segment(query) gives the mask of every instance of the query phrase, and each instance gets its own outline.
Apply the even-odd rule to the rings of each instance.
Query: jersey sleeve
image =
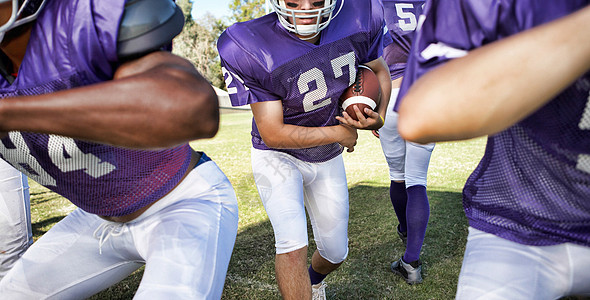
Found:
[[[409,54],[407,69],[405,73],[398,99],[402,99],[410,86],[425,73],[450,60],[464,56],[471,50],[509,35],[517,31],[520,23],[527,21],[526,13],[521,16],[514,17],[515,10],[512,1],[500,0],[434,0],[426,2],[423,23],[416,33],[413,45]],[[401,101],[397,101],[395,108],[396,112]]]
[[[371,14],[372,14],[370,27],[371,42],[368,54],[365,62],[369,62],[379,58],[383,55],[384,38],[385,22],[383,16],[383,7],[380,1],[376,0],[371,0]]]
[[[392,80],[402,77],[405,70],[412,41],[424,3],[422,0],[383,0],[384,12],[384,16],[391,42],[385,44],[383,57],[388,65]]]
[[[386,26],[383,31],[383,45],[384,49],[388,46],[394,42],[389,31],[387,26]]]
[[[78,0],[72,2],[69,16],[71,17],[70,28],[70,51],[77,56],[77,61],[80,65],[80,67],[89,70],[89,74],[97,76],[99,80],[111,80],[118,61],[117,52],[117,40],[121,18],[123,14],[125,1]]]
[[[240,47],[237,41],[231,37],[231,26],[219,37],[217,45],[221,61],[222,70],[226,86],[232,106],[240,106],[265,101],[270,101],[281,100],[281,97],[270,92],[265,86],[271,86],[269,74],[254,57],[250,56],[244,49]]]

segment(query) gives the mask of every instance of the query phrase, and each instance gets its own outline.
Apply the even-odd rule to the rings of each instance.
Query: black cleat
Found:
[[[402,241],[405,247],[406,245],[407,247],[407,232],[401,232],[400,230],[400,226],[399,223],[396,229],[398,235]]]
[[[391,271],[396,274],[404,278],[404,279],[409,285],[415,284],[422,283],[423,279],[421,274],[422,266],[422,262],[419,260],[409,263],[405,263],[401,257],[399,260],[392,263],[391,266]]]

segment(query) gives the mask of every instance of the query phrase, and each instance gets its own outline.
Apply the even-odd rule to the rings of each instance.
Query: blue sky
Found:
[[[193,0],[193,7],[192,14],[194,19],[202,15],[206,12],[209,12],[218,18],[223,17],[227,17],[232,13],[229,9],[229,5],[232,0]]]
[[[231,16],[231,12],[229,8],[229,5],[232,0],[192,0],[193,4],[192,14],[193,18],[197,18],[207,12],[209,12],[218,18]]]

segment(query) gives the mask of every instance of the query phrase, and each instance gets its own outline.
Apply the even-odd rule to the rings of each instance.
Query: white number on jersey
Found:
[[[249,90],[249,88],[245,85],[243,80],[237,75],[230,72],[224,67],[222,67],[222,72],[224,77],[227,76],[225,79],[225,83],[228,91],[228,94],[237,94],[237,88],[235,87],[230,87],[230,85],[233,81],[234,76],[240,83],[241,83],[245,90]]]
[[[578,125],[581,130],[590,130],[590,93],[581,119]],[[586,154],[581,154],[578,156],[578,160],[576,168],[587,173],[590,173],[590,155]]]
[[[115,170],[115,166],[107,162],[102,161],[97,157],[90,153],[85,153],[80,150],[73,139],[65,137],[53,135],[50,135],[48,143],[49,155],[53,163],[63,172],[82,170],[87,174],[95,178],[101,177]]]
[[[97,157],[90,153],[85,153],[80,150],[73,139],[65,137],[53,135],[49,135],[48,148],[48,154],[55,166],[64,172],[83,170],[87,174],[95,178],[105,175],[115,170],[115,166],[107,162],[102,161]],[[5,160],[9,161],[20,171],[33,180],[44,186],[57,186],[56,179],[44,170],[37,160],[30,152],[29,148],[20,132],[10,132],[8,138],[17,148],[7,148],[0,141],[0,150]]]
[[[304,94],[303,107],[305,112],[309,112],[321,108],[331,103],[331,98],[327,98],[316,104],[316,102],[326,97],[328,90],[324,73],[319,69],[315,67],[301,74],[298,80],[299,93]],[[353,84],[356,77],[355,60],[355,56],[354,52],[350,52],[341,56],[331,60],[331,64],[334,78],[338,78],[344,75],[345,73],[343,69],[347,69],[349,74],[349,85]],[[312,91],[309,90],[309,83],[314,82],[316,83],[316,89]]]
[[[399,19],[398,24],[399,28],[407,32],[416,30],[417,25],[417,19],[415,15],[411,10],[414,10],[414,5],[410,3],[396,3],[395,6],[397,15]]]
[[[2,142],[0,142],[0,150],[5,160],[10,162],[13,166],[33,180],[44,186],[56,186],[56,180],[47,173],[37,161],[35,157],[31,153],[25,141],[20,132],[9,132],[8,137],[7,137],[17,148],[6,148]]]

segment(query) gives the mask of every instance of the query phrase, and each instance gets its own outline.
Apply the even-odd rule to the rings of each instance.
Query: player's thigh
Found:
[[[417,185],[427,186],[427,174],[430,158],[435,145],[434,143],[424,145],[406,142],[406,154],[405,173],[406,187],[409,187]]]
[[[386,116],[384,126],[379,129],[379,140],[387,163],[389,168],[390,176],[390,180],[404,180],[404,172],[406,149],[406,142],[402,138],[397,130],[397,126],[398,114],[392,110],[392,106],[390,102],[391,109],[388,108],[388,112]]]
[[[567,273],[568,264],[552,259],[561,256],[555,254],[559,247],[536,247],[519,244],[470,227],[466,248],[458,283],[456,299],[555,299],[564,295],[568,280],[563,274]],[[562,261],[566,257],[561,255]]]
[[[146,260],[146,266],[140,286],[134,298],[139,299],[219,299],[221,295],[227,270],[236,238],[238,218],[237,204],[233,190],[229,182],[214,184],[206,183],[213,187],[207,191],[196,193],[192,196],[176,202],[131,225],[138,250]],[[191,182],[195,186],[203,185],[204,177]],[[211,176],[217,171],[213,170],[202,174]],[[221,199],[232,197],[234,200]]]
[[[0,223],[5,227],[0,230],[0,235],[9,232],[15,235],[11,238],[17,237],[23,239],[25,243],[32,242],[30,226],[30,206],[29,187],[27,177],[4,161],[0,159]],[[0,242],[6,239],[0,238]]]
[[[342,155],[339,156],[329,161],[317,164],[313,164],[313,170],[303,172],[304,178],[305,201],[312,225],[317,248],[322,257],[333,263],[339,263],[346,258],[348,251],[348,237],[349,203],[347,182]]]
[[[567,244],[567,251],[569,254],[569,259],[572,270],[572,280],[571,287],[572,285],[571,295],[582,295],[590,298],[590,247],[572,244]]]
[[[133,249],[133,243],[127,231],[123,234],[111,237],[101,248],[99,242],[101,237],[95,236],[95,232],[105,221],[94,215],[89,214],[77,209],[56,224],[30,247],[0,283],[0,294],[10,299],[32,298],[65,299],[80,299],[88,297],[104,289],[126,277],[143,264],[140,257],[128,249]]]
[[[0,159],[0,280],[33,241],[30,220],[29,188],[26,176],[21,173],[4,161]]]
[[[289,155],[277,151],[252,149],[252,163],[253,173],[259,194],[273,228],[275,236],[275,246],[278,254],[290,252],[301,248],[308,245],[307,226],[305,209],[303,197],[303,181],[301,173],[296,165],[296,159]]]

